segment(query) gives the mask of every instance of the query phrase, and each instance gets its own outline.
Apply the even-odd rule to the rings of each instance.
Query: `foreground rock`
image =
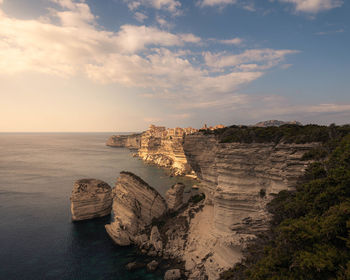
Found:
[[[152,261],[151,262],[147,264],[147,270],[151,272],[152,272],[156,270],[159,264],[157,261],[154,260]]]
[[[112,205],[112,188],[108,184],[103,181],[95,179],[82,179],[75,182],[73,188],[71,198],[71,206],[72,220],[77,221],[91,219],[108,215],[111,213]]]
[[[181,273],[179,269],[174,269],[166,271],[164,278],[164,280],[176,280],[181,279]]]
[[[182,183],[177,183],[171,187],[166,193],[166,199],[169,211],[175,211],[179,209],[183,204],[183,195],[185,187],[186,186]]]
[[[121,246],[126,246],[134,243],[138,236],[146,227],[152,223],[152,220],[161,217],[166,212],[167,208],[165,200],[159,193],[140,178],[134,174],[129,172],[121,172],[120,176],[113,191],[114,195],[113,206],[114,220],[112,223],[105,226],[108,234],[113,239],[115,243]]]

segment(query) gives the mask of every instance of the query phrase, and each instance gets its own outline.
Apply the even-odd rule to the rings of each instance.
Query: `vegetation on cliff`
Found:
[[[252,242],[245,252],[245,258],[233,268],[223,273],[220,279],[248,279],[252,280],[281,279],[338,279],[350,279],[350,133],[349,126],[340,126],[320,127],[314,126],[296,127],[288,125],[278,128],[283,132],[268,134],[272,137],[276,135],[284,135],[285,139],[307,141],[315,141],[324,143],[318,149],[310,153],[305,157],[318,159],[310,165],[305,174],[300,180],[295,191],[281,191],[267,207],[273,215],[270,231]],[[254,139],[265,139],[262,134],[256,133]],[[246,129],[246,131],[260,132],[260,129]],[[288,133],[291,131],[298,131],[295,136]]]
[[[225,143],[237,142],[244,143],[294,143],[299,144],[315,142],[329,143],[350,133],[350,125],[339,126],[333,125],[328,126],[312,125],[305,125],[305,126],[294,124],[287,124],[277,127],[266,127],[244,126],[231,126],[211,131],[209,130],[201,130],[205,134],[215,134],[218,138],[220,142]]]

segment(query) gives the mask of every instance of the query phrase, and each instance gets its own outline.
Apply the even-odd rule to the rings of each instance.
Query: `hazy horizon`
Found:
[[[286,121],[295,120],[303,123],[344,124],[350,121],[350,60],[349,51],[350,47],[349,24],[350,2],[339,0],[262,0],[198,0],[194,1],[174,0],[0,0],[0,120],[0,132],[86,132],[143,131],[152,123],[169,127],[202,127],[205,123],[209,125],[255,124],[260,121],[274,119]]]

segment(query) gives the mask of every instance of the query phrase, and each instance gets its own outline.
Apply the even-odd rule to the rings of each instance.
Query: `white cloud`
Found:
[[[138,12],[137,11],[134,15],[135,19],[139,21],[139,22],[143,22],[144,20],[148,18],[148,16],[142,13]]]
[[[278,0],[286,3],[290,3],[294,4],[296,12],[300,12],[311,13],[316,13],[333,9],[339,7],[343,5],[343,0]]]
[[[239,54],[231,54],[221,53],[213,54],[210,52],[205,52],[204,56],[206,63],[209,67],[216,68],[237,67],[243,69],[245,68],[251,70],[262,70],[270,68],[275,66],[284,60],[285,56],[296,53],[298,52],[294,50],[284,50],[262,49],[252,49],[250,50],[246,50]]]
[[[219,42],[223,44],[234,45],[241,45],[243,43],[243,39],[239,38],[234,38],[230,39],[224,40],[219,40]]]
[[[156,17],[156,19],[157,23],[161,26],[160,27],[169,29],[173,27],[173,24],[170,23],[162,17],[161,18],[158,14]]]
[[[237,0],[202,0],[200,3],[200,4],[202,7],[207,6],[221,6],[231,4],[236,4],[237,2]]]
[[[76,2],[69,0],[54,0],[60,9],[52,9],[46,17],[35,20],[25,20],[8,17],[0,8],[0,75],[16,74],[28,71],[48,74],[63,77],[84,76],[98,83],[115,83],[122,86],[136,89],[146,97],[177,98],[176,107],[186,103],[197,104],[199,108],[215,104],[225,104],[231,95],[242,86],[256,80],[264,74],[264,70],[280,63],[287,55],[296,52],[291,50],[248,50],[239,54],[222,53],[216,54],[206,52],[193,63],[189,44],[199,44],[202,39],[192,34],[176,34],[153,27],[144,26],[124,25],[116,32],[103,30],[98,24],[88,5],[84,1]],[[216,97],[219,93],[221,98]]]
[[[180,9],[181,5],[180,1],[174,0],[128,0],[124,0],[128,5],[129,9],[133,11],[141,7],[141,6],[150,7],[159,10],[164,10],[176,15],[180,13],[179,9]]]
[[[123,25],[120,30],[116,35],[116,45],[120,46],[120,51],[127,53],[132,53],[143,50],[148,46],[156,45],[159,46],[181,46],[185,43],[197,43],[201,39],[192,34],[181,34],[177,35],[154,27],[141,26],[127,25]]]

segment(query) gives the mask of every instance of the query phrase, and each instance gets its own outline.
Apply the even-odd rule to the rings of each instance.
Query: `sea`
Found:
[[[143,261],[134,247],[120,247],[115,245],[108,236],[103,226],[111,221],[109,217],[74,223],[71,221],[70,204],[70,197],[74,181],[83,178],[96,178],[105,181],[113,187],[121,171],[130,171],[139,176],[163,195],[172,184],[181,181],[189,188],[193,182],[189,179],[168,176],[166,170],[145,163],[132,155],[133,151],[123,148],[112,148],[105,145],[106,140],[113,133],[0,133],[0,280],[39,280],[43,279],[76,280],[89,280],[110,279],[117,280],[142,279],[157,280],[163,278],[162,272],[148,273],[144,268],[131,272],[126,270],[125,265],[133,261]]]

